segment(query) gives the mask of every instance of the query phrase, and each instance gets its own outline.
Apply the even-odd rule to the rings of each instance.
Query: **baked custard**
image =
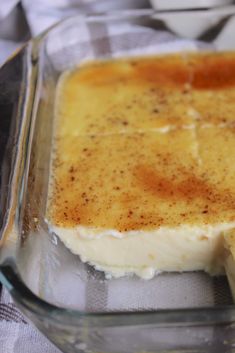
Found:
[[[152,278],[156,272],[204,270],[211,274],[221,274],[224,268],[224,235],[235,227],[235,53],[216,53],[194,54],[183,53],[163,56],[130,58],[88,63],[62,74],[58,83],[56,97],[52,163],[47,211],[47,220],[50,227],[73,253],[80,255],[82,261],[90,263],[110,276],[121,276],[132,273],[145,278]]]

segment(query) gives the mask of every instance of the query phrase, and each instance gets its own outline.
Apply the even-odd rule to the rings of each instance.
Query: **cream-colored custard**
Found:
[[[224,258],[223,237],[223,232],[234,227],[235,223],[231,224],[210,226],[200,228],[183,226],[173,229],[164,227],[151,232],[143,231],[131,231],[124,234],[120,233],[115,230],[93,230],[85,227],[69,228],[52,227],[52,229],[72,252],[80,255],[82,261],[90,263],[100,270],[104,270],[109,276],[118,277],[128,274],[134,273],[143,278],[148,279],[152,278],[156,273],[164,271],[185,271],[204,270],[213,275],[223,273]]]
[[[50,188],[47,211],[47,220],[50,227],[73,253],[80,255],[82,261],[88,262],[109,275],[118,276],[133,273],[145,278],[150,278],[159,271],[181,271],[204,270],[212,274],[223,273],[224,250],[223,234],[235,227],[235,53],[209,54],[171,55],[161,57],[141,58],[92,63],[63,74],[59,81],[57,92],[54,137],[54,152],[52,159]]]

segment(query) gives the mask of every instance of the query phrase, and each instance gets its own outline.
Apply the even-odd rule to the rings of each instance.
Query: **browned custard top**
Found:
[[[48,209],[48,218],[55,226],[72,227],[79,225],[124,231],[154,229],[163,226],[175,227],[182,224],[199,225],[235,221],[235,53],[223,53],[185,54],[125,59],[89,63],[61,76],[57,89],[54,141]]]

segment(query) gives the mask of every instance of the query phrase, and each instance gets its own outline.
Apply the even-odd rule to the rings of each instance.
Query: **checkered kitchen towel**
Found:
[[[0,302],[0,353],[55,353],[59,351],[26,322],[28,321],[21,315],[4,289],[1,289]],[[105,1],[100,1],[96,2],[91,0],[75,1],[77,0],[43,0],[35,2],[28,0],[23,0],[22,5],[32,34],[36,35],[53,23],[65,16],[77,13],[84,13],[87,11],[102,11],[113,8],[120,8],[124,3],[129,6],[143,6],[146,2],[141,0]],[[149,54],[157,46],[159,52],[176,51],[182,49],[198,49],[202,45],[198,42],[189,40],[177,40],[176,36],[163,31],[159,32],[157,37],[155,31],[144,27],[132,27],[132,31],[128,26],[124,27],[114,27],[103,31],[102,40],[109,38],[109,42],[113,53],[120,53],[127,50],[127,46],[134,43],[143,43],[143,45],[136,46],[137,50],[131,51],[135,54],[140,54],[148,48]],[[208,305],[214,303],[213,290],[213,285],[207,288],[205,293],[201,293],[199,285],[195,282],[188,293],[188,298],[194,301],[193,305],[200,305],[200,301],[205,302],[204,295],[208,300]],[[109,294],[109,304],[112,309],[121,308],[121,303],[117,302],[115,298],[118,297],[122,301],[121,292],[119,296],[111,296],[112,290],[116,292],[115,283],[108,288]],[[162,297],[161,286],[156,287],[153,282],[149,282],[150,290],[154,293],[153,297],[159,296],[160,301]],[[0,48],[5,46],[8,54],[13,46],[18,44],[11,41],[4,39],[4,42],[0,42]],[[1,6],[6,2],[8,14],[17,1],[6,0],[1,0]],[[234,18],[229,18],[223,32],[223,44],[226,34],[226,26],[235,25]],[[4,12],[1,7],[0,14],[0,20],[7,15],[7,11]],[[60,66],[64,63],[59,61],[54,63]],[[219,45],[220,39],[218,35],[216,45]]]
[[[114,9],[121,9],[144,8],[149,7],[149,0],[39,0],[35,1],[27,0],[0,0],[0,65],[16,48],[20,46],[25,39],[28,39],[29,35],[34,36],[38,34],[63,18],[76,14],[82,14],[108,11]]]
[[[44,337],[34,328],[29,324],[28,324],[26,320],[16,307],[6,290],[2,288],[0,296],[0,353],[59,353],[60,351],[55,347]]]

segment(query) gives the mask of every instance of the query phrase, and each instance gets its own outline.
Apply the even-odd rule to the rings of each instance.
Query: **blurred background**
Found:
[[[50,26],[61,19],[77,13],[82,14],[98,12],[104,12],[112,10],[142,8],[150,8],[150,2],[147,0],[39,0],[35,1],[27,0],[0,0],[0,65],[4,62],[9,55],[31,37],[37,35]]]

